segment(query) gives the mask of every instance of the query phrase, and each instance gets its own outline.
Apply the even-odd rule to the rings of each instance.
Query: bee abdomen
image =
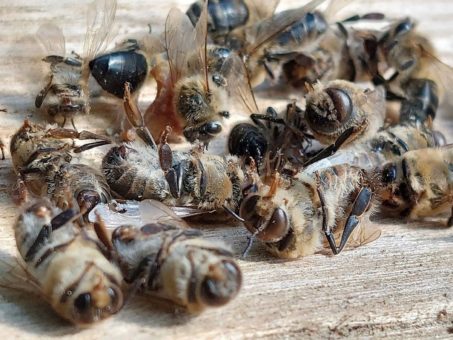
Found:
[[[280,34],[277,38],[279,45],[284,46],[291,44],[297,44],[297,46],[306,42],[314,40],[326,32],[328,24],[323,16],[319,13],[315,12],[313,13],[309,12],[301,19],[293,25],[286,31]]]
[[[238,26],[244,25],[247,21],[249,16],[248,8],[243,0],[220,0],[214,1],[210,0],[208,3],[208,12],[211,20],[208,21],[208,31],[217,35],[225,35]],[[191,5],[186,13],[194,25],[196,24],[201,13],[203,4],[200,0]]]
[[[414,118],[422,122],[426,121],[430,116],[434,120],[439,103],[437,84],[433,81],[428,79],[412,79],[405,85],[405,94],[408,98],[402,102],[400,117],[400,121],[407,121]]]
[[[268,147],[268,143],[266,138],[262,132],[254,125],[246,123],[242,123],[235,126],[230,133],[228,145],[230,154],[238,156],[247,158],[252,157],[258,165],[262,160],[266,152]]]
[[[148,68],[146,58],[140,53],[133,51],[120,51],[103,55],[90,61],[89,65],[92,75],[103,89],[121,99],[124,97],[124,86],[127,81],[130,85],[131,92],[137,90],[146,78]]]

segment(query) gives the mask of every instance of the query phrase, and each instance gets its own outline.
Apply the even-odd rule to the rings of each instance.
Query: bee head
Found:
[[[278,242],[285,238],[290,230],[290,225],[288,216],[286,210],[280,204],[279,178],[276,176],[269,187],[269,190],[265,195],[262,190],[268,187],[261,187],[257,193],[252,193],[243,200],[240,207],[240,216],[245,220],[244,223],[247,229],[258,239],[266,243],[271,243]]]
[[[226,304],[237,295],[242,283],[242,275],[240,270],[236,263],[232,260],[224,259],[221,261],[214,265],[210,265],[208,270],[200,286],[199,297],[203,304],[210,306],[221,306]]]
[[[63,316],[75,323],[84,326],[102,320],[118,312],[123,304],[123,295],[121,290],[119,281],[113,275],[109,274],[92,263],[87,265],[80,278],[71,286],[66,289],[60,300],[60,306]]]
[[[334,87],[329,87],[322,90],[317,87],[307,95],[306,115],[307,123],[317,132],[328,134],[334,133],[352,119],[353,103],[348,92],[342,89]]]
[[[210,122],[203,123],[199,125],[188,126],[184,128],[183,134],[188,141],[192,143],[198,140],[201,142],[208,142],[217,135],[221,133],[222,129],[222,123],[219,121],[208,121]]]

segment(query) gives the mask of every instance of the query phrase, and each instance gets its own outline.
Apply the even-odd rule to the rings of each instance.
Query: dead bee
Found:
[[[247,123],[239,123],[231,130],[228,142],[228,146],[230,154],[245,158],[247,162],[251,157],[259,168],[264,161],[264,157],[267,153],[272,158],[280,157],[282,162],[289,162],[295,165],[302,164],[306,159],[306,150],[311,146],[311,142],[314,137],[309,133],[305,119],[305,113],[294,103],[289,103],[284,113],[278,114],[274,108],[270,107],[267,109],[265,114],[251,114],[251,118],[255,125]]]
[[[328,19],[350,1],[341,1],[331,2],[325,12],[313,11],[325,0],[313,0],[304,6],[294,9],[283,11],[249,26],[239,27],[228,34],[226,38],[226,43],[228,47],[238,52],[243,58],[250,73],[251,83],[254,87],[261,84],[267,76],[271,79],[277,79],[276,72],[280,73],[281,65],[290,60],[302,52],[309,53],[317,48],[319,42],[329,29]]]
[[[438,106],[444,95],[445,89],[442,85],[446,77],[451,77],[452,71],[450,67],[444,64],[436,57],[436,53],[430,41],[415,30],[416,26],[415,22],[410,18],[406,18],[393,23],[379,42],[379,54],[381,68],[377,70],[374,80],[375,84],[386,84],[389,99],[401,101],[400,120],[409,120],[415,117],[423,122],[430,116],[434,120]]]
[[[233,30],[239,27],[248,26],[271,16],[274,12],[280,0],[265,1],[251,0],[208,0],[208,33],[210,37],[215,43],[223,45],[226,35]],[[205,0],[193,2],[186,13],[194,25],[198,22]]]
[[[44,298],[60,316],[77,325],[83,326],[99,321],[117,313],[123,305],[123,295],[121,290],[122,276],[120,270],[104,256],[97,242],[90,238],[73,222],[78,216],[75,210],[69,209],[61,212],[55,206],[45,199],[39,199],[26,204],[23,210],[19,215],[14,227],[16,241],[19,252],[25,263],[25,269],[27,276]]]
[[[358,85],[342,80],[333,80],[324,85],[320,83],[313,85],[306,98],[306,106],[305,119],[315,138],[322,143],[327,145],[333,143],[347,128],[354,127],[354,134],[349,141],[355,140],[359,137],[365,139],[369,136],[373,136],[384,124],[385,112],[385,95],[383,89],[378,88],[374,90],[360,88]]]
[[[88,25],[85,38],[83,56],[80,56],[73,52],[70,56],[66,56],[65,38],[61,29],[53,24],[45,24],[40,27],[36,35],[47,53],[42,61],[49,64],[50,70],[47,83],[37,96],[35,102],[35,107],[40,108],[44,105],[44,111],[56,122],[63,126],[69,118],[74,127],[73,118],[79,114],[89,112],[88,78],[90,72],[88,64],[107,44],[106,39],[111,30],[116,11],[116,0],[95,0],[90,6],[88,13]]]
[[[207,2],[204,6],[197,24],[193,27],[188,17],[177,9],[172,9],[167,18],[165,28],[165,40],[166,58],[150,70],[157,83],[157,94],[155,100],[147,110],[145,117],[145,122],[155,139],[169,124],[177,137],[183,135],[190,143],[198,140],[206,144],[222,131],[222,119],[230,116],[228,101],[232,98],[250,97],[250,91],[244,66],[241,60],[237,55],[230,53],[227,49],[207,46]]]
[[[429,120],[423,124],[417,121],[407,122],[381,129],[374,136],[356,143],[352,143],[343,147],[327,158],[322,154],[313,157],[303,165],[307,166],[303,171],[310,172],[314,172],[324,168],[340,164],[350,164],[366,170],[371,170],[397,158],[409,151],[437,146],[440,133],[432,129],[432,122]]]
[[[60,208],[67,209],[67,202],[61,199],[66,191],[61,191],[62,187],[68,189],[79,203],[84,204],[86,209],[91,209],[94,203],[109,198],[108,187],[100,174],[88,166],[77,164],[71,164],[72,152],[80,152],[112,142],[107,138],[87,131],[78,132],[70,129],[42,126],[25,120],[21,128],[13,135],[10,145],[10,150],[14,168],[19,177],[24,180],[29,191],[38,196],[46,195],[57,203]],[[97,141],[80,146],[74,145],[74,139],[101,139]]]
[[[244,175],[238,161],[233,157],[224,157],[205,154],[199,150],[195,149],[190,152],[173,152],[166,142],[171,129],[166,129],[161,136],[158,148],[155,144],[147,129],[143,127],[142,115],[131,98],[128,88],[126,87],[125,110],[131,124],[136,127],[145,144],[139,141],[114,147],[105,156],[102,163],[102,171],[113,193],[121,198],[141,200],[151,198],[172,206],[191,206],[206,210],[210,210],[224,208],[229,211],[237,209],[241,194],[241,184]]]
[[[242,201],[240,209],[240,216],[245,220],[244,224],[252,234],[247,251],[253,238],[257,238],[265,244],[267,248],[273,255],[283,258],[295,258],[312,254],[321,250],[323,246],[331,249],[334,254],[339,254],[349,241],[349,246],[358,246],[371,241],[379,236],[379,232],[371,229],[369,225],[369,218],[375,203],[374,195],[375,185],[373,180],[363,169],[345,164],[322,169],[314,173],[307,173],[302,171],[290,178],[280,177],[278,172],[274,174],[272,181],[269,185],[262,183],[258,186],[258,190],[250,194]]]
[[[407,216],[411,219],[416,219],[431,216],[435,216],[451,209],[452,215],[449,219],[447,224],[450,228],[453,224],[453,144],[438,148],[421,149],[410,151],[395,160],[380,167],[377,171],[382,183],[382,186],[378,194],[382,203],[382,210],[387,213],[396,214],[400,216]]]
[[[161,203],[149,200],[147,205],[149,210],[157,212],[157,216],[152,216],[152,221],[142,225],[122,225],[114,230],[110,241],[105,242],[118,260],[126,282],[130,285],[132,293],[138,289],[157,297],[162,298],[184,307],[190,312],[197,313],[208,307],[222,306],[232,300],[239,292],[242,281],[241,271],[234,260],[231,250],[222,243],[204,240],[200,231],[188,228],[185,222],[172,213],[166,214],[167,207]],[[103,223],[102,216],[98,214],[98,230],[105,230],[108,226]]]

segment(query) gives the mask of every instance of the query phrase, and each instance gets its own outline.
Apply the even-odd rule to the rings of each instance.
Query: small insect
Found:
[[[364,89],[353,83],[342,80],[333,80],[324,85],[320,83],[313,85],[306,98],[306,104],[305,121],[316,139],[320,142],[327,145],[332,143],[346,130],[352,126],[354,129],[354,135],[350,137],[350,141],[357,140],[359,137],[364,139],[375,134],[384,125],[385,111],[385,95],[382,88],[377,88],[373,90],[368,89]]]
[[[69,118],[74,127],[74,116],[89,112],[88,76],[90,71],[87,63],[108,44],[108,38],[116,11],[116,0],[95,0],[88,9],[88,25],[85,37],[83,56],[73,53],[67,57],[65,45],[65,38],[61,29],[53,24],[44,24],[38,29],[36,36],[45,50],[46,54],[42,61],[49,64],[50,70],[47,77],[47,83],[37,96],[35,102],[35,106],[44,110],[52,120],[64,126]]]
[[[208,307],[215,307],[224,305],[233,299],[239,292],[242,281],[242,275],[240,269],[234,260],[232,252],[227,246],[220,242],[209,241],[202,238],[202,233],[198,230],[187,228],[187,224],[172,212],[163,204],[156,201],[147,200],[147,208],[153,212],[157,212],[157,216],[152,216],[152,222],[140,225],[122,225],[114,230],[110,241],[105,241],[118,261],[126,282],[130,285],[131,292],[139,290],[187,308],[188,312],[197,313]],[[103,215],[98,214],[98,229],[108,230],[109,225],[102,222]],[[153,215],[147,212],[147,216]]]
[[[369,171],[399,157],[409,151],[414,150],[438,146],[440,133],[432,129],[432,122],[429,120],[423,124],[417,121],[407,122],[402,123],[382,129],[369,138],[356,143],[352,143],[343,147],[328,157],[321,159],[316,156],[306,162],[304,171],[309,172],[314,172],[324,168],[340,164],[348,164],[356,166]]]
[[[395,160],[380,167],[377,171],[383,185],[378,192],[381,202],[383,211],[401,216],[406,216],[412,219],[417,219],[436,215],[451,210],[452,215],[448,220],[447,224],[450,228],[453,224],[453,145],[452,144],[437,148],[428,148],[410,151]]]
[[[409,120],[415,117],[423,122],[430,116],[434,120],[438,106],[444,95],[445,89],[443,84],[451,78],[452,70],[448,65],[442,63],[437,57],[431,42],[417,32],[415,22],[408,17],[395,22],[387,31],[385,35],[379,40],[379,58],[384,62],[380,63],[381,67],[375,76],[374,83],[386,85],[389,99],[401,101],[400,120]]]
[[[306,159],[306,152],[314,137],[309,133],[304,116],[304,112],[294,103],[289,103],[284,113],[277,113],[275,109],[271,107],[267,109],[265,114],[251,114],[251,118],[254,124],[244,123],[237,124],[231,131],[229,137],[228,146],[230,154],[245,158],[247,160],[252,158],[259,168],[262,164],[266,154],[271,158],[281,158],[282,163],[288,161],[295,165],[303,163]]]
[[[28,189],[33,194],[37,196],[47,196],[55,200],[61,209],[67,209],[67,202],[61,199],[63,194],[62,188],[68,188],[80,204],[85,203],[88,210],[98,199],[102,201],[109,196],[106,184],[102,177],[93,169],[87,166],[72,164],[72,152],[81,152],[91,148],[111,143],[108,138],[86,131],[79,132],[69,129],[35,124],[25,120],[21,128],[13,135],[10,145],[10,151],[14,168],[19,177],[23,179]],[[89,139],[99,139],[97,141],[78,146],[74,145],[74,139],[84,140]],[[95,190],[98,195],[93,195]]]
[[[208,0],[208,33],[210,38],[216,43],[221,45],[225,45],[225,38],[230,32],[239,27],[248,26],[271,16],[274,12],[280,0],[265,1],[253,0]],[[192,3],[186,13],[194,26],[197,23],[201,14],[203,7],[205,1],[202,0]]]
[[[246,254],[254,238],[259,239],[273,255],[282,258],[295,258],[312,254],[320,250],[324,247],[329,247],[334,254],[338,254],[348,244],[356,247],[372,241],[378,237],[380,233],[371,227],[369,219],[375,205],[374,190],[375,183],[365,171],[357,167],[345,164],[322,169],[314,173],[308,173],[301,171],[291,178],[280,177],[278,172],[274,173],[271,183],[258,185],[258,191],[251,193],[242,201],[240,209],[240,216],[245,220],[244,224],[252,234]]]
[[[123,305],[123,296],[121,288],[122,278],[121,271],[104,256],[97,242],[86,235],[84,230],[72,222],[79,216],[73,208],[61,211],[45,199],[38,199],[27,203],[18,217],[14,227],[16,241],[19,252],[24,262],[24,266],[27,276],[43,297],[52,307],[58,315],[75,324],[81,326],[88,325],[97,322],[117,313]]]
[[[229,106],[229,100],[234,99],[251,98],[250,90],[244,65],[239,57],[227,49],[207,46],[207,3],[205,3],[197,25],[193,27],[188,17],[177,9],[172,9],[167,18],[165,28],[165,41],[166,57],[150,70],[157,83],[157,96],[145,114],[145,123],[156,140],[167,125],[171,126],[176,137],[183,135],[190,142],[200,141],[206,144],[222,131],[222,119],[230,117]]]

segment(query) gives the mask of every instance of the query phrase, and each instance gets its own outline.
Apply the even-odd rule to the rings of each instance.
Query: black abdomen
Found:
[[[146,58],[141,54],[134,51],[119,51],[100,56],[90,61],[89,66],[93,76],[104,90],[122,99],[124,95],[124,87],[126,82],[130,83],[132,94],[142,84],[146,77],[148,68]]]

